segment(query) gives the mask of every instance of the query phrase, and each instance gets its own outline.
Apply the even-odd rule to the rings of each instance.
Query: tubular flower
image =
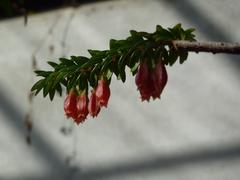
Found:
[[[77,118],[75,120],[76,123],[78,124],[85,121],[86,118],[88,114],[88,98],[85,92],[84,94],[83,94],[79,96],[78,95],[77,102]]]
[[[139,66],[138,71],[135,78],[135,82],[137,86],[139,91],[140,91],[142,101],[147,100],[148,102],[151,96],[151,84],[150,84],[151,82],[149,78],[150,74],[149,69],[147,65],[146,61],[142,61],[144,62],[141,62]]]
[[[94,90],[93,90],[89,100],[88,106],[88,110],[89,114],[93,117],[96,117],[100,111],[100,105],[97,99],[96,95],[96,91]]]
[[[152,94],[153,99],[158,98],[160,98],[160,96],[167,82],[168,78],[167,72],[164,64],[160,61],[156,64],[156,65],[151,74],[151,82],[152,80],[151,84],[153,85],[153,89]]]
[[[74,90],[71,90],[68,95],[67,95],[65,100],[64,103],[64,109],[65,113],[68,118],[71,117],[75,119],[76,117],[77,119],[77,96]]]
[[[168,76],[167,77],[167,72],[164,64],[160,61],[158,61],[154,68],[155,69],[150,70],[146,62],[141,62],[139,66],[138,71],[136,75],[135,81],[141,96],[142,101],[147,100],[148,102],[151,96],[153,99],[160,98],[160,96],[167,82]]]
[[[104,80],[102,79],[98,81],[98,84],[96,90],[96,96],[98,103],[99,101],[100,106],[104,106],[107,107],[108,102],[110,95],[110,91],[109,84]]]

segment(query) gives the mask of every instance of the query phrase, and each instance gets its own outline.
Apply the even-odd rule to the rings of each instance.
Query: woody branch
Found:
[[[173,41],[166,43],[168,44],[172,44],[175,49],[180,50],[191,52],[197,52],[195,53],[202,52],[209,52],[214,54],[217,53],[221,53],[236,54],[240,54],[240,44],[238,43],[217,42],[195,42],[180,40],[173,40]]]

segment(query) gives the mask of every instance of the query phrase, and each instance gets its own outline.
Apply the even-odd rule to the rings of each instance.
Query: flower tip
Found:
[[[76,117],[78,118],[74,119],[74,122],[78,125],[81,123],[85,122],[86,118],[87,117],[79,116],[81,117]]]

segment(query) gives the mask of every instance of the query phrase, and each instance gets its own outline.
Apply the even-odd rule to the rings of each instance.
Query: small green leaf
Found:
[[[46,62],[52,67],[55,69],[58,65],[57,63],[50,61]]]
[[[123,71],[121,70],[125,69],[126,64],[126,60],[125,62],[127,55],[128,54],[124,54],[119,58],[118,63],[118,67],[119,71]]]
[[[55,77],[55,74],[54,73],[52,74],[46,78],[46,81],[44,89],[44,97],[46,97],[46,96],[50,91],[52,89]]]
[[[168,61],[169,57],[168,50],[167,52],[166,48],[163,48],[162,52],[161,56],[162,54],[162,60],[165,65],[168,65],[170,63]]]
[[[135,62],[138,62],[140,58],[141,54],[141,51],[137,50],[135,50],[131,55],[129,58],[128,67],[131,68],[137,63]]]
[[[194,28],[189,28],[191,29],[188,29],[184,31],[185,35],[185,40],[192,41],[196,41],[195,36],[193,33],[195,30]]]
[[[89,49],[88,51],[91,56],[99,59],[104,59],[102,58],[106,57],[108,51],[93,50]]]
[[[113,73],[109,68],[106,74],[106,77],[108,81],[111,79]]]
[[[101,73],[102,72],[106,71],[107,68],[109,68],[109,66],[112,61],[113,57],[112,56],[108,56],[102,63]]]
[[[121,77],[118,77],[122,80],[123,84],[126,80],[126,77],[125,68],[121,71],[120,70],[119,76]]]
[[[154,34],[154,39],[156,39],[156,41],[165,40],[169,40],[173,39],[173,37],[171,33],[167,30],[163,28],[159,25],[158,24],[156,31],[155,36]]]
[[[56,84],[56,91],[58,92],[61,97],[62,95],[62,88],[60,83]]]
[[[111,39],[109,43],[110,50],[111,49],[115,49],[116,48],[116,44],[117,40],[113,39]]]
[[[81,67],[81,69],[92,67],[92,66],[101,62],[102,62],[102,59],[93,57],[94,58],[91,58],[88,62],[84,63]]]
[[[49,97],[52,102],[53,99],[55,94],[55,90],[51,90],[49,93]]]
[[[59,72],[57,76],[56,74],[56,77],[54,81],[53,86],[54,87],[61,81],[63,81],[61,80],[65,78],[66,75],[67,77],[68,72],[64,71],[66,72]]]
[[[74,65],[74,62],[65,58],[59,58],[59,61],[64,64],[68,66]]]
[[[172,28],[168,28],[168,29],[174,38],[175,39],[179,39],[180,40],[184,39],[185,36],[184,31],[182,28],[180,23],[176,25]]]
[[[75,62],[78,66],[80,66],[89,61],[89,58],[82,56],[71,56],[71,60]]]
[[[95,65],[95,66],[90,73],[89,78],[89,82],[92,87],[95,87],[97,84],[98,79],[98,75],[100,71],[101,66],[102,65],[99,64]]]
[[[52,73],[54,72],[52,71],[48,71],[38,70],[33,71],[37,74],[37,76],[47,77]]]
[[[134,30],[130,30],[130,33],[132,37],[138,36],[138,32]]]
[[[186,61],[188,56],[188,52],[186,51],[181,51],[179,55],[180,55],[180,59],[179,60],[181,65],[184,61]]]
[[[176,61],[178,57],[178,53],[174,50],[172,48],[169,52],[168,63],[169,61],[170,66],[172,66]]]
[[[134,76],[137,72],[140,62],[139,62],[135,63],[135,64],[131,69],[132,75]]]
[[[31,89],[31,91],[34,91],[40,89],[40,90],[44,87],[45,83],[45,79],[40,79],[42,80],[37,81],[33,86]]]

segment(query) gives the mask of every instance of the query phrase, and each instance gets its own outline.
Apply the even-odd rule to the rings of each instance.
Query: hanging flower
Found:
[[[78,95],[77,102],[77,118],[75,120],[76,123],[78,124],[82,122],[84,122],[87,117],[88,113],[88,98],[85,92],[83,92],[79,97]]]
[[[100,111],[100,105],[97,99],[96,95],[96,91],[94,90],[92,90],[92,93],[89,100],[88,107],[89,114],[93,117],[96,117]]]
[[[65,113],[68,118],[71,117],[75,119],[76,117],[77,119],[77,96],[75,91],[74,90],[70,90],[69,94],[67,95],[65,100],[64,103],[64,109]]]
[[[142,101],[147,100],[148,102],[151,96],[151,81],[149,81],[149,76],[150,74],[148,66],[146,62],[147,61],[142,61],[139,66],[138,71],[135,78],[135,82],[137,86],[139,91],[140,91]]]
[[[167,82],[168,78],[167,72],[164,64],[160,61],[156,64],[156,65],[152,72],[151,73],[151,82],[152,80],[151,84],[153,85],[153,89],[152,94],[153,99],[158,98],[160,98],[160,96]]]
[[[109,85],[105,80],[101,79],[98,82],[98,84],[96,90],[96,96],[98,103],[99,101],[100,106],[104,106],[107,107],[108,102],[110,95],[110,90]]]
[[[154,99],[159,98],[167,82],[168,76],[167,77],[167,72],[164,64],[160,61],[159,60],[153,69],[151,69],[149,68],[146,61],[142,61],[139,66],[138,71],[136,75],[135,81],[141,96],[142,101],[146,100],[149,101],[151,96]]]

